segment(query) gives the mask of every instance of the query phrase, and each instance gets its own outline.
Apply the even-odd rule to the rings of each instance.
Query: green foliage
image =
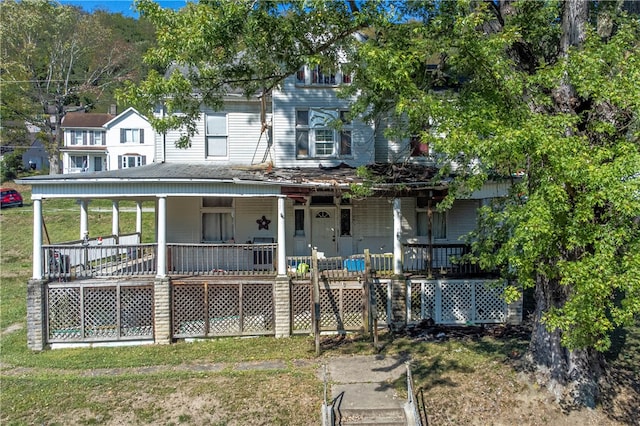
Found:
[[[1,178],[3,182],[15,179],[20,171],[22,171],[23,166],[22,163],[22,151],[15,151],[4,155],[0,162]]]

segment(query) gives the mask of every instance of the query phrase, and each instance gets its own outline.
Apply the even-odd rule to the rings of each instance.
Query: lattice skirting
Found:
[[[433,319],[436,324],[498,323],[506,322],[507,317],[507,303],[500,297],[504,288],[504,283],[494,284],[485,280],[410,280],[408,284],[407,295],[408,321],[419,321],[423,319]]]
[[[108,341],[152,339],[154,334],[154,306],[153,285],[127,284],[121,283],[109,284],[57,284],[49,283],[46,292],[46,309],[47,343],[98,341]]]
[[[172,333],[174,338],[243,335],[269,335],[275,333],[274,309],[274,288],[273,283],[251,283],[223,284],[201,283],[174,283],[172,287],[173,319],[173,328]]]

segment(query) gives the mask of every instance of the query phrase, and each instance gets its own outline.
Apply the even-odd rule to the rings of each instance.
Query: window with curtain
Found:
[[[432,233],[433,239],[446,239],[446,213],[434,211],[432,214]],[[426,210],[419,210],[417,213],[417,235],[427,237],[428,235],[428,214]]]
[[[206,242],[223,242],[233,240],[233,222],[231,212],[216,212],[214,213],[203,213],[202,218],[202,240]]]

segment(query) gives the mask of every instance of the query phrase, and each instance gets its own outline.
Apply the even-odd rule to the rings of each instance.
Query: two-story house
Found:
[[[154,147],[153,130],[148,120],[133,108],[129,108],[118,115],[98,113],[70,112],[65,115],[62,121],[64,144],[62,149],[63,173],[96,172],[141,166],[153,161]]]
[[[186,149],[175,146],[182,132],[155,133],[154,161],[128,163],[137,144],[134,136],[117,155],[119,167],[104,167],[101,173],[30,177],[20,182],[31,185],[34,209],[33,276],[29,283],[29,346],[36,349],[63,343],[94,343],[127,340],[167,342],[177,338],[228,335],[309,333],[314,318],[323,329],[341,331],[370,327],[372,311],[382,323],[403,323],[429,318],[440,324],[519,321],[518,306],[506,306],[497,289],[484,286],[491,275],[460,259],[468,248],[458,239],[474,228],[477,208],[491,198],[502,196],[508,187],[495,181],[443,212],[434,208],[447,191],[447,181],[435,179],[437,169],[428,149],[412,140],[389,140],[383,133],[384,119],[375,125],[350,114],[349,101],[337,97],[337,86],[350,83],[350,76],[306,66],[270,93],[250,98],[228,95],[222,109],[214,110],[203,105],[197,131]],[[44,245],[42,239],[42,199],[69,198],[80,200],[80,236],[90,235],[83,241]],[[118,235],[119,200],[136,200],[140,219],[142,202],[154,205],[157,226],[154,244],[140,244],[140,240]],[[89,203],[99,197],[113,200],[113,235],[91,236],[87,213]],[[374,177],[371,197],[352,197],[353,185],[370,184],[356,173],[359,166],[366,167]],[[102,129],[128,128],[114,117],[101,125]],[[313,316],[313,292],[320,292],[320,318]],[[314,277],[324,284],[314,290]]]

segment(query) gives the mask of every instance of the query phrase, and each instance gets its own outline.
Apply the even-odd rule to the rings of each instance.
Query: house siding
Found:
[[[297,109],[316,108],[339,109],[349,109],[349,100],[339,99],[335,89],[330,87],[308,87],[295,85],[295,77],[290,77],[284,81],[282,89],[273,94],[273,137],[276,148],[275,153],[275,166],[280,167],[317,167],[321,164],[327,167],[336,166],[342,163],[355,167],[372,163],[374,159],[374,125],[357,120],[353,120],[352,135],[352,156],[339,158],[303,159],[297,159],[296,154],[295,127],[295,113]]]

